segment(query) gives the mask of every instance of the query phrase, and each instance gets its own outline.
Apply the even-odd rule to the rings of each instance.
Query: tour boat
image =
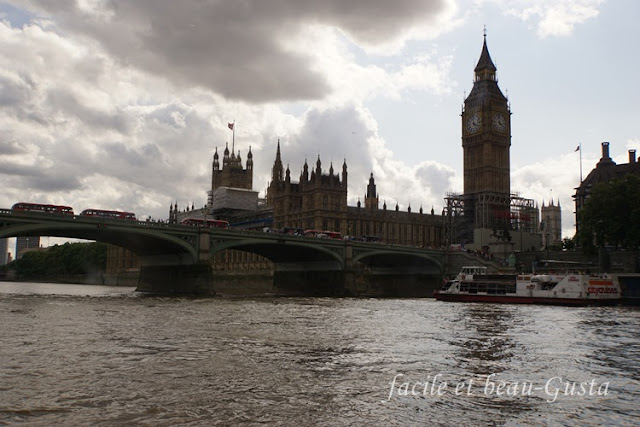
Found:
[[[605,274],[594,275],[581,273],[549,274],[526,274],[516,275],[486,274],[486,267],[463,267],[462,271],[454,280],[447,282],[441,290],[434,292],[434,297],[438,300],[444,301],[467,302],[511,303],[528,304],[571,305],[595,305],[618,304],[621,300],[621,287],[616,276]]]

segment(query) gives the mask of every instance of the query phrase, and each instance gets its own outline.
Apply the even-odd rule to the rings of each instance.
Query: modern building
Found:
[[[485,34],[480,58],[474,70],[475,74],[473,88],[466,99],[461,113],[464,181],[463,194],[448,194],[445,199],[447,205],[445,227],[446,239],[452,244],[461,244],[468,248],[503,255],[516,250],[536,249],[540,247],[540,236],[538,231],[539,215],[533,200],[524,198],[511,192],[510,179],[511,114],[509,102],[498,86],[497,71],[489,53]]]
[[[580,232],[580,213],[591,193],[592,187],[596,184],[622,178],[629,174],[640,175],[640,164],[636,159],[636,150],[632,149],[628,150],[628,163],[616,164],[611,158],[609,152],[610,142],[602,142],[601,147],[602,157],[591,172],[587,176],[576,190],[574,197],[576,218],[576,233]]]
[[[8,255],[7,251],[8,249],[8,239],[0,239],[0,265],[4,265],[7,263]]]
[[[23,254],[31,250],[40,248],[40,236],[30,236],[28,237],[16,237],[16,250],[15,252],[16,256],[16,260],[22,258]]]

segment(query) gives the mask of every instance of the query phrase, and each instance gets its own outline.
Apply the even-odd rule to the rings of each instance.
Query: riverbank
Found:
[[[24,282],[39,283],[68,284],[102,285],[111,286],[116,286],[131,287],[137,285],[138,277],[138,273],[123,273],[116,275],[107,275],[103,273],[97,273],[73,275],[66,275],[42,277],[18,277],[12,270],[0,276],[0,281]]]

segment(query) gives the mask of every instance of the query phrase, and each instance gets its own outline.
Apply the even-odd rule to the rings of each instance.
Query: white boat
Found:
[[[434,292],[434,297],[439,300],[446,301],[536,304],[569,305],[616,304],[621,301],[621,289],[617,276],[606,274],[593,275],[581,273],[547,274],[498,275],[480,274],[464,266],[462,271],[454,280],[447,282],[441,290]]]

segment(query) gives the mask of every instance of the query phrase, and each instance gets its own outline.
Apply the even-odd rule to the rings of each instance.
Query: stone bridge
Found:
[[[47,236],[84,239],[107,243],[126,248],[141,257],[141,268],[138,290],[150,292],[202,295],[215,295],[210,263],[211,255],[230,248],[253,253],[266,257],[275,264],[273,292],[289,295],[359,296],[364,295],[412,296],[430,296],[434,288],[440,284],[444,271],[445,254],[441,251],[420,248],[343,240],[326,239],[227,229],[212,229],[181,225],[143,221],[109,220],[92,217],[23,212],[0,209],[0,238],[24,236]]]

